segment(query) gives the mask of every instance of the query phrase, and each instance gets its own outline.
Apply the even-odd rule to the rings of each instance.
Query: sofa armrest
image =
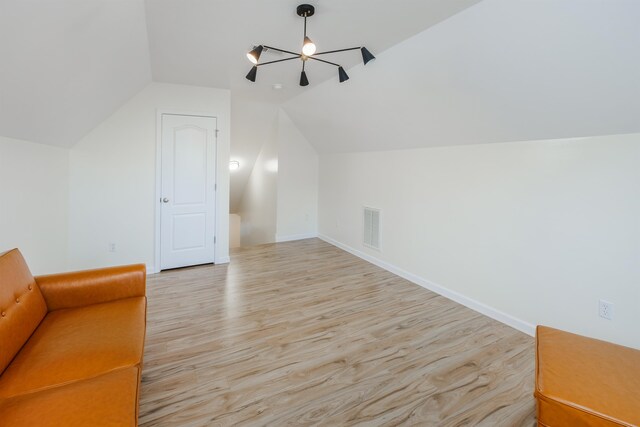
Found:
[[[78,307],[132,297],[146,296],[146,269],[144,264],[131,265],[57,274],[34,277],[40,289],[46,302],[49,311],[66,308]]]

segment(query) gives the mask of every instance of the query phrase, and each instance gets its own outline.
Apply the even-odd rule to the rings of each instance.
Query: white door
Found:
[[[161,207],[160,226],[160,261],[161,269],[167,269],[214,262],[216,135],[217,122],[215,117],[205,117],[162,114],[161,157],[161,197],[159,201]]]

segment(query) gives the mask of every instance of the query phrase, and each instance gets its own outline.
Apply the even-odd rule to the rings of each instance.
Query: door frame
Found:
[[[214,209],[215,213],[214,218],[214,229],[217,235],[217,226],[219,210],[218,190],[217,190],[219,162],[218,149],[218,124],[220,117],[214,113],[207,113],[167,109],[157,109],[156,114],[156,170],[155,183],[156,187],[154,203],[155,219],[154,248],[154,265],[151,273],[159,273],[161,270],[160,258],[161,260],[161,205],[160,200],[162,196],[162,187],[161,183],[162,173],[162,115],[194,116],[197,117],[216,118],[215,150],[215,179],[214,186],[215,190],[214,201]],[[217,242],[214,242],[214,251],[217,252]]]

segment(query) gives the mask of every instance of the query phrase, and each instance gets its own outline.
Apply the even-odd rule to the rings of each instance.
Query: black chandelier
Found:
[[[304,86],[310,85],[305,70],[305,65],[308,59],[321,62],[338,67],[338,76],[341,83],[349,79],[349,77],[341,65],[318,58],[316,56],[354,50],[360,50],[365,65],[375,58],[365,47],[355,47],[322,52],[316,53],[316,46],[307,35],[307,18],[313,16],[315,11],[314,6],[307,4],[302,4],[297,7],[296,14],[304,18],[304,36],[301,54],[290,51],[264,45],[258,45],[246,54],[248,58],[254,65],[245,77],[252,82],[256,82],[257,71],[258,67],[266,65],[298,59],[302,60],[302,68],[299,85]],[[259,63],[259,59],[264,49],[290,54],[294,56],[288,58],[266,62]]]

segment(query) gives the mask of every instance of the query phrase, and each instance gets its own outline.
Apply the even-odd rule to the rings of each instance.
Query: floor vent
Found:
[[[368,207],[364,207],[364,218],[363,225],[364,223],[363,242],[364,246],[374,249],[380,250],[380,210]]]

